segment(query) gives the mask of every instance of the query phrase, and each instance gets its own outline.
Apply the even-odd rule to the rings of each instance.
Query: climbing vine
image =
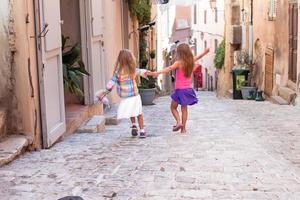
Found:
[[[140,27],[141,27],[148,24],[151,20],[151,9],[152,5],[150,0],[128,0],[128,4],[130,13],[132,19],[137,19],[139,26]],[[142,68],[146,67],[148,62],[147,55],[147,43],[146,39],[147,33],[145,32],[140,32],[139,35],[139,54],[140,60],[139,58],[139,63]]]

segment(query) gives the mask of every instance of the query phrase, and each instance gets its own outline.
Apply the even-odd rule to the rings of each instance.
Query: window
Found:
[[[197,24],[197,4],[195,4],[194,7],[194,24]]]
[[[268,16],[270,21],[272,21],[276,19],[277,11],[277,0],[269,0],[269,7]]]
[[[215,12],[215,23],[218,23],[218,11],[216,7]]]
[[[207,10],[205,10],[204,13],[204,24],[207,24]]]
[[[215,53],[217,53],[218,45],[218,41],[219,40],[215,39]]]

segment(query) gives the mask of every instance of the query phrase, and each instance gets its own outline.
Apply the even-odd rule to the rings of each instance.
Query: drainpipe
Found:
[[[253,40],[254,36],[253,29],[253,0],[250,0],[251,14],[250,24],[249,29],[249,60],[251,64],[253,61],[253,45],[254,41]]]

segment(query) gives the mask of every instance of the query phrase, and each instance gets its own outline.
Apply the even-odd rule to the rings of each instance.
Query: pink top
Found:
[[[185,77],[184,73],[182,69],[183,68],[178,68],[176,71],[175,88],[176,89],[183,89],[192,88],[192,77]]]

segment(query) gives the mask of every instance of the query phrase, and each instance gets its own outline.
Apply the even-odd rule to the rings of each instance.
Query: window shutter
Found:
[[[269,0],[269,11],[268,16],[270,21],[272,21],[276,19],[277,13],[277,0]]]

